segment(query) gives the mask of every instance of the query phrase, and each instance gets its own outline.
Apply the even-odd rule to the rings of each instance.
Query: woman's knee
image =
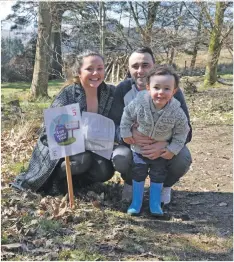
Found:
[[[70,156],[70,161],[71,171],[72,175],[77,175],[82,174],[88,171],[90,168],[92,164],[92,157],[91,152],[87,151],[86,152]],[[66,174],[66,165],[64,160],[61,164],[61,172]]]
[[[104,158],[100,156],[96,155],[94,155],[93,158],[92,167],[89,169],[87,178],[93,182],[104,182],[109,180],[114,174],[114,170],[113,165],[111,161]]]
[[[112,158],[112,162],[115,169],[117,171],[120,173],[124,174],[128,173],[132,166],[132,154],[131,150],[127,146],[121,145],[119,146],[117,146],[113,151]]]

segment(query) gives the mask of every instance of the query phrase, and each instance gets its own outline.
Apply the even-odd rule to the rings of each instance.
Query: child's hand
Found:
[[[128,144],[135,144],[135,142],[133,138],[134,137],[125,137],[127,138],[123,138],[123,141]]]
[[[165,148],[161,150],[161,155],[159,156],[165,159],[168,159],[169,160],[173,158],[174,154],[171,152],[166,148]]]

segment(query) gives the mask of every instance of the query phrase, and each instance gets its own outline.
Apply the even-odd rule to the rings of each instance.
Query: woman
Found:
[[[104,59],[99,53],[88,50],[75,58],[75,62],[73,68],[73,75],[75,75],[73,83],[67,86],[63,89],[61,91],[52,103],[51,107],[59,107],[69,105],[67,104],[79,103],[80,111],[93,112],[108,117],[113,100],[113,96],[115,87],[104,83],[104,76],[105,72],[104,67]],[[44,127],[33,152],[30,160],[29,167],[27,171],[18,175],[15,180],[11,185],[16,188],[23,190],[24,189],[30,189],[34,191],[43,191],[46,193],[54,195],[59,193],[61,190],[58,185],[65,184],[60,181],[66,179],[66,175],[65,162],[63,158],[59,160],[50,160],[49,151],[46,132]],[[89,183],[96,182],[103,182],[108,180],[114,175],[114,169],[111,161],[104,158],[89,151],[71,156],[70,160],[74,186],[76,182],[74,179]]]

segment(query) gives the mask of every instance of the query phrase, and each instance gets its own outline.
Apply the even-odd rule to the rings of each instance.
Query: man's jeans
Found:
[[[168,174],[164,182],[164,187],[172,187],[181,177],[187,173],[192,162],[192,158],[189,150],[186,145],[185,147],[180,151],[178,155],[174,156],[172,159],[167,161],[167,168]],[[112,157],[112,160],[115,170],[119,172],[126,183],[131,185],[132,183],[132,153],[131,149],[126,146],[122,145],[119,145],[114,149]]]

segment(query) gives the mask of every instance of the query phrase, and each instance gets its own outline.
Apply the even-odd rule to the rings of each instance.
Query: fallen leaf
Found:
[[[222,203],[219,203],[219,206],[223,207],[221,206],[227,206],[228,204],[224,202],[220,202]]]
[[[189,205],[195,205],[204,204],[202,202],[198,201],[194,201],[189,203],[191,204]]]
[[[1,249],[4,250],[17,250],[22,249],[22,244],[20,243],[13,243],[11,244],[1,245]]]
[[[101,203],[99,201],[95,200],[96,201],[92,201],[93,206],[100,209],[101,207]]]
[[[67,207],[68,195],[67,193],[62,199],[60,204],[60,208],[64,208],[66,205]]]

